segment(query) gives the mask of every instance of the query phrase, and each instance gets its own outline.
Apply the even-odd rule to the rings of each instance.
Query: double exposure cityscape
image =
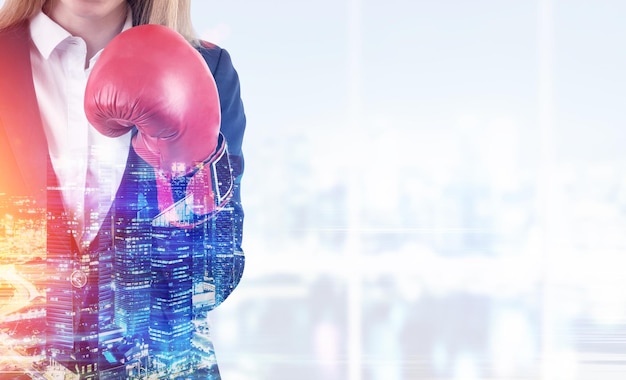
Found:
[[[79,267],[74,266],[68,252],[63,250],[63,242],[56,243],[46,231],[56,222],[46,210],[39,208],[29,199],[8,197],[2,194],[0,200],[0,332],[0,373],[18,378],[49,379],[90,379],[187,378],[191,375],[209,378],[217,369],[206,313],[222,301],[235,284],[233,276],[243,259],[233,254],[233,235],[224,229],[232,229],[232,210],[226,209],[210,222],[191,229],[181,229],[151,224],[153,216],[146,224],[140,213],[130,219],[110,216],[110,237],[115,243],[80,259]]]

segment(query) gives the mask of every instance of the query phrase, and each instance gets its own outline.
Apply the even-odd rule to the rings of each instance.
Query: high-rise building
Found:
[[[189,230],[184,229],[153,226],[151,264],[152,275],[150,326],[149,330],[150,342],[150,353],[154,356],[155,368],[165,368],[173,372],[183,372],[191,366],[190,348],[193,329],[192,318],[193,271],[192,266],[193,253]]]
[[[211,277],[213,277],[215,288],[215,304],[218,305],[230,294],[236,285],[235,266],[235,257],[234,253],[235,245],[235,240],[233,230],[234,222],[233,209],[229,207],[224,209],[217,214],[210,222],[206,223],[205,239],[205,243],[208,248],[210,259]]]
[[[49,167],[47,211],[47,256],[46,260],[48,276],[46,315],[47,328],[46,337],[46,349],[52,360],[64,366],[84,379],[96,379],[98,347],[98,263],[91,254],[80,255],[74,239],[77,223],[65,211],[61,193],[51,168]]]
[[[115,322],[124,329],[127,337],[147,342],[150,313],[150,298],[151,266],[150,260],[151,248],[151,238],[149,225],[141,221],[141,217],[136,218],[127,225],[116,226],[115,233],[115,255],[114,268],[115,290]]]
[[[153,172],[140,165],[130,164],[125,186],[120,189],[118,195],[119,199],[112,208],[114,250],[113,271],[114,285],[115,323],[123,329],[124,343],[116,346],[118,353],[123,350],[122,356],[127,360],[140,360],[144,357],[126,357],[129,350],[123,347],[128,344],[132,347],[146,347],[149,339],[150,309],[151,263],[152,242],[151,231],[152,211],[149,206],[154,192],[150,190],[150,184],[154,181]],[[142,348],[139,353],[145,353]]]

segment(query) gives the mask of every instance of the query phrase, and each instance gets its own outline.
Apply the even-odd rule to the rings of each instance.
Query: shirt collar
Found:
[[[40,10],[37,14],[30,19],[30,25],[29,25],[31,37],[36,47],[44,58],[48,59],[57,46],[66,39],[73,36],[69,33]],[[129,8],[129,10],[122,31],[132,28],[132,14]]]
[[[43,12],[39,11],[35,16],[31,18],[29,27],[32,40],[39,51],[44,58],[48,59],[52,52],[62,41],[71,36],[72,35],[56,23],[45,14]]]

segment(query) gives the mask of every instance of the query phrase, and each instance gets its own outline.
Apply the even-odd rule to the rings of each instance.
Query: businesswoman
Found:
[[[241,247],[243,215],[239,192],[244,163],[241,148],[246,121],[240,96],[238,76],[225,49],[195,38],[190,21],[189,0],[7,0],[0,11],[0,195],[4,204],[27,204],[44,211],[47,228],[45,282],[36,286],[46,293],[44,343],[31,349],[33,364],[27,370],[86,379],[165,378],[215,379],[219,376],[205,314],[226,299],[242,277],[244,258]],[[29,265],[16,257],[16,267]]]

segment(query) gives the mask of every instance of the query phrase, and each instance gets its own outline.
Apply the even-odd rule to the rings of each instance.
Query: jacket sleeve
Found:
[[[243,232],[243,224],[244,214],[241,202],[240,186],[244,168],[244,160],[242,150],[242,142],[246,125],[246,119],[240,93],[240,84],[237,72],[234,68],[229,54],[226,50],[216,47],[217,61],[212,68],[209,64],[217,85],[221,107],[221,131],[225,138],[228,146],[228,151],[233,171],[234,189],[231,205],[234,209],[235,235],[235,252],[242,252],[241,244]]]
[[[206,61],[214,77],[219,95],[221,110],[221,132],[226,140],[232,170],[233,182],[233,195],[226,208],[230,211],[218,213],[213,222],[216,230],[215,255],[211,260],[210,264],[215,280],[215,303],[213,307],[218,306],[238,284],[242,276],[245,262],[242,246],[244,212],[242,206],[240,189],[244,166],[244,160],[242,150],[242,144],[246,123],[246,119],[240,93],[240,84],[237,72],[233,66],[229,53],[220,47],[204,42],[198,50]],[[232,250],[227,260],[219,254],[221,249]],[[230,280],[220,282],[219,278],[225,270],[230,272],[222,278]],[[223,239],[228,239],[226,243]]]

